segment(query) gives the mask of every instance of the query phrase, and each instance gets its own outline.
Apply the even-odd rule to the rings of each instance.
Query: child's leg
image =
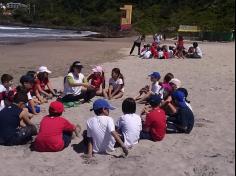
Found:
[[[63,138],[64,144],[64,148],[68,147],[71,142],[72,137],[72,133],[68,132],[63,132]]]
[[[149,98],[151,95],[151,93],[149,93],[145,94],[138,102],[139,103],[143,104],[141,103],[146,103]]]
[[[140,139],[152,140],[152,138],[150,132],[141,131],[140,134]]]
[[[120,92],[111,98],[116,99],[117,99],[121,98],[124,94],[124,93],[120,91]]]
[[[104,89],[102,89],[102,92],[105,99],[108,99],[108,90]]]

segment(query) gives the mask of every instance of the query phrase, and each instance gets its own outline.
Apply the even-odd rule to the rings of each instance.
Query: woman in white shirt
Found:
[[[86,103],[88,101],[96,95],[95,89],[90,85],[86,82],[85,76],[81,73],[83,66],[79,61],[75,61],[71,66],[67,76],[64,79],[64,96],[62,99],[63,102],[72,102],[77,101],[83,98]]]

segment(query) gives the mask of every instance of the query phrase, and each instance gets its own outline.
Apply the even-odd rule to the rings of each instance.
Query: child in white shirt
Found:
[[[102,99],[97,99],[93,104],[93,109],[92,109],[96,115],[96,116],[93,117],[87,120],[87,125],[88,155],[89,159],[91,157],[93,153],[105,153],[113,151],[114,149],[115,142],[117,142],[122,148],[125,155],[128,155],[128,151],[126,147],[115,130],[115,125],[113,120],[109,115],[109,110],[114,110],[115,108],[110,105],[106,100]]]
[[[124,114],[119,119],[116,124],[117,130],[122,136],[123,137],[125,146],[130,147],[138,143],[140,134],[140,132],[142,129],[141,117],[139,115],[135,114],[136,110],[136,104],[134,99],[132,98],[128,98],[124,100],[122,104],[122,110]]]

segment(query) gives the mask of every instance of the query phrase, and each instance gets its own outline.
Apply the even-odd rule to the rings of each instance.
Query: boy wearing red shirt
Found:
[[[159,96],[155,94],[150,97],[149,104],[150,104],[152,109],[147,113],[145,121],[143,123],[143,129],[140,134],[140,139],[146,139],[154,141],[161,141],[164,137],[166,133],[166,115],[164,111],[159,107],[161,100],[160,96]]]
[[[56,152],[60,151],[69,146],[70,143],[72,138],[72,132],[76,132],[75,133],[77,137],[79,133],[79,126],[76,127],[76,126],[72,124],[67,120],[65,118],[61,117],[62,113],[64,110],[64,106],[61,102],[55,101],[50,104],[49,111],[49,115],[44,117],[40,124],[40,129],[38,135],[35,140],[34,144],[34,148],[36,151],[43,152]]]

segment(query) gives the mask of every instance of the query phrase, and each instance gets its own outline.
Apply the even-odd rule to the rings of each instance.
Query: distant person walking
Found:
[[[136,45],[138,48],[138,55],[140,55],[140,49],[142,41],[145,41],[145,35],[143,35],[139,36],[134,42],[131,50],[130,52],[130,56],[132,54],[135,47]]]

